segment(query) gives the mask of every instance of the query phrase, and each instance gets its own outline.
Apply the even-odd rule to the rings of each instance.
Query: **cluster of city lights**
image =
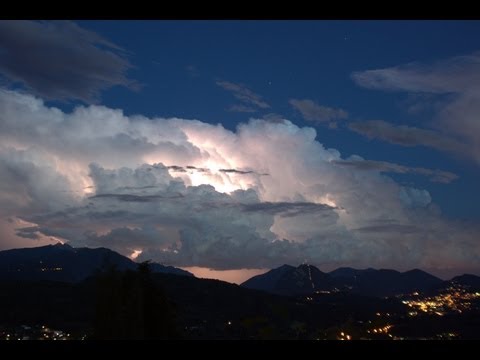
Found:
[[[414,298],[403,300],[403,303],[413,309],[407,313],[411,316],[416,316],[420,312],[442,316],[449,312],[460,313],[470,309],[471,307],[472,300],[480,298],[480,292],[470,292],[462,287],[460,286],[451,286],[438,295],[424,298],[419,298],[418,293],[414,293]]]
[[[22,325],[14,329],[1,331],[0,332],[0,340],[73,340],[71,334],[63,331],[49,328],[45,325],[39,326],[32,326]]]

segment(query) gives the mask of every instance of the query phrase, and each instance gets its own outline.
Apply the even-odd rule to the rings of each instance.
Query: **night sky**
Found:
[[[152,260],[194,271],[197,275],[238,281],[284,263],[296,265],[306,261],[326,271],[342,266],[425,270],[444,278],[466,272],[480,274],[480,82],[479,21],[86,21],[64,22],[0,21],[0,250],[64,242],[74,246],[107,247],[138,260]]]

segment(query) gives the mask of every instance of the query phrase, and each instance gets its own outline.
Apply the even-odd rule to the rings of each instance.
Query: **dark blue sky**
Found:
[[[414,62],[424,64],[430,64],[440,60],[473,53],[478,50],[477,36],[480,32],[480,22],[476,21],[127,21],[79,21],[82,27],[96,32],[126,50],[128,58],[133,66],[127,74],[142,85],[138,92],[122,87],[114,87],[102,93],[101,102],[107,106],[123,109],[127,114],[195,119],[215,124],[219,123],[233,131],[238,123],[247,121],[251,117],[261,117],[269,113],[279,114],[299,125],[316,127],[318,141],[341,152],[344,158],[354,153],[370,160],[386,161],[409,166],[439,169],[455,173],[460,177],[449,184],[435,183],[421,176],[405,174],[391,174],[397,181],[427,189],[445,214],[455,217],[473,219],[480,215],[479,197],[477,188],[480,172],[478,164],[455,154],[446,153],[424,146],[404,147],[377,139],[370,139],[347,129],[344,123],[334,129],[306,121],[289,103],[289,99],[310,99],[324,106],[343,109],[348,112],[350,121],[383,120],[389,123],[423,128],[435,121],[435,112],[430,109],[415,114],[406,110],[416,96],[405,92],[383,91],[361,87],[352,80],[352,72],[387,68]],[[227,111],[236,102],[231,93],[216,85],[216,81],[226,81],[244,85],[263,98],[271,106],[254,113]]]

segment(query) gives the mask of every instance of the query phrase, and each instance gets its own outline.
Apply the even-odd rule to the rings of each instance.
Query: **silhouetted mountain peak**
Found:
[[[258,275],[244,282],[242,286],[249,288],[267,291],[278,294],[289,295],[294,295],[310,293],[318,289],[323,289],[330,286],[330,279],[328,275],[324,273],[314,266],[307,264],[302,264],[295,267],[286,264],[278,268],[273,269],[264,274]]]
[[[108,248],[74,248],[67,244],[58,244],[32,248],[16,249],[0,251],[0,279],[17,280],[47,280],[69,282],[76,282],[81,281],[90,276],[100,269],[105,269],[112,266],[119,270],[134,270],[139,265],[130,259]],[[194,275],[184,270],[168,266],[152,263],[151,266],[153,272],[158,272],[189,276]]]
[[[299,295],[311,293],[321,290],[333,290],[337,289],[359,294],[375,296],[386,296],[417,291],[425,291],[433,288],[442,282],[442,280],[419,269],[415,269],[403,273],[390,269],[378,269],[369,268],[361,270],[348,267],[341,267],[327,274],[321,271],[316,267],[305,263],[295,268],[290,266],[283,266],[246,281],[243,286],[285,295]]]
[[[464,275],[457,276],[451,279],[449,282],[450,283],[458,284],[470,287],[477,289],[480,289],[480,277],[472,274],[462,274]]]
[[[321,272],[318,268],[312,265],[308,264],[301,264],[296,268],[305,271],[319,271]]]
[[[275,269],[277,270],[281,270],[282,271],[291,269],[295,269],[293,268],[295,267],[287,264],[284,264],[279,267]]]
[[[153,272],[157,272],[164,273],[179,275],[192,277],[195,276],[191,273],[185,270],[171,266],[167,266],[157,263],[150,263],[150,267]]]
[[[52,246],[56,248],[68,250],[72,250],[74,248],[67,243],[63,243],[59,242],[57,243],[52,245],[48,245],[48,246]]]
[[[294,270],[295,267],[285,264],[273,269],[263,274],[257,275],[253,277],[241,284],[243,286],[247,288],[269,291],[274,293],[274,288],[276,283],[284,274]]]
[[[386,269],[382,268],[375,271],[377,271],[377,272],[385,274],[398,275],[399,275],[402,273],[396,270],[390,269]]]
[[[440,281],[442,280],[422,270],[416,268],[411,270],[410,270],[403,273],[404,276],[409,276],[413,277],[422,278],[426,279],[427,278],[434,280]]]
[[[422,273],[423,274],[427,274],[426,272],[417,268],[413,268],[415,269],[412,269],[404,272],[407,273],[411,273],[418,274]]]

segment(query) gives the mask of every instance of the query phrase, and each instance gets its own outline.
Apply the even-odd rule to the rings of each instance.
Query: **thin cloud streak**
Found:
[[[255,111],[259,109],[266,109],[271,108],[269,104],[263,100],[262,96],[255,93],[247,87],[245,85],[221,80],[215,81],[218,86],[232,93],[235,98],[243,103],[242,105],[233,105],[230,109],[230,111],[250,112]]]
[[[339,120],[343,120],[348,118],[348,112],[344,110],[321,105],[318,104],[312,100],[308,99],[298,100],[300,99],[290,99],[289,102],[291,106],[301,113],[304,119],[315,124],[320,124],[333,121]]]
[[[355,157],[352,159],[337,161],[333,161],[334,164],[341,166],[353,167],[359,170],[370,171],[388,172],[405,174],[408,173],[422,175],[429,177],[431,181],[448,184],[458,179],[458,175],[450,172],[436,169],[435,170],[418,167],[410,167],[388,162],[381,161],[365,160],[359,157]]]

